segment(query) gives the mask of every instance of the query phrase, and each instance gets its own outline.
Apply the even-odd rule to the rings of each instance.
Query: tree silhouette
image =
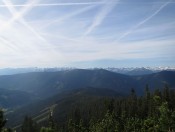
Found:
[[[3,112],[0,108],[0,132],[2,132],[4,127],[6,123],[6,119],[4,119]]]

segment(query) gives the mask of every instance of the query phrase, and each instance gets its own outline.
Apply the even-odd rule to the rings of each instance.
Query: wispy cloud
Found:
[[[148,21],[156,15],[164,8],[170,3],[171,3],[172,0],[168,0],[170,1],[166,2],[162,5],[152,14],[148,17],[142,21],[140,22],[128,31],[126,32],[117,39],[117,41],[121,40],[122,39],[133,32],[134,30],[138,28],[142,25]]]
[[[49,6],[68,6],[81,5],[79,6],[84,5],[91,5],[104,4],[104,2],[69,2],[65,3],[64,2],[60,3],[49,3],[43,4],[45,3],[41,4],[43,3],[37,3],[33,4],[34,7],[38,7]],[[12,6],[13,7],[23,7],[30,6],[30,4],[17,4],[11,5],[13,4],[9,4],[7,5],[0,5],[0,7]]]
[[[79,6],[84,5],[101,5],[106,4],[106,3],[102,1],[100,2],[94,1],[96,2],[68,2],[52,3],[37,3],[33,4],[34,7],[38,7],[53,6],[72,6],[81,5]],[[21,7],[30,6],[30,4],[15,4],[11,5],[11,4],[8,5],[0,4],[0,7],[12,6],[13,7]],[[151,4],[149,3],[158,4],[164,4],[164,2],[162,1],[156,2],[157,1],[153,2],[138,2],[138,4],[142,3],[143,4],[149,4],[147,3]],[[119,4],[128,4],[128,2],[119,2]],[[112,1],[111,2],[111,3],[115,3],[117,0],[116,1],[114,0]],[[171,1],[170,3],[175,3],[175,2]],[[135,4],[134,2],[133,4]]]
[[[114,3],[110,0],[111,1],[107,1],[106,3],[100,12],[99,12],[90,26],[90,28],[89,26],[87,30],[84,34],[84,36],[85,36],[91,33],[96,27],[100,25],[108,14],[109,13],[111,12],[114,7],[115,7],[119,0]]]
[[[48,23],[42,27],[42,29],[46,28],[50,26],[55,23],[57,23],[57,24],[65,20],[77,15],[82,13],[88,11],[93,8],[97,6],[95,5],[90,5],[92,6],[85,7],[83,8],[68,14],[58,19],[56,19]]]
[[[16,11],[16,10],[13,6],[9,6],[9,5],[13,5],[10,0],[3,0],[3,1],[7,8],[13,16],[13,17],[12,19],[14,20],[13,18],[16,18],[16,21],[18,21],[25,26],[28,30],[32,32],[34,36],[35,35],[39,41],[40,40],[42,41],[40,42],[44,42],[41,44],[45,45],[44,44],[47,46],[49,45],[46,39],[43,37],[34,29],[23,19],[23,16],[20,12]],[[29,11],[33,7],[31,3],[31,7],[23,7],[25,8],[21,10],[24,11],[22,10],[26,11]],[[35,3],[40,1],[38,0],[39,1],[35,1]],[[20,16],[17,14],[21,14]],[[11,20],[9,21],[12,22]]]
[[[14,45],[14,44],[8,40],[0,36],[0,41],[3,43],[5,43],[5,47],[6,47],[11,50],[13,51],[17,51],[19,49],[15,46]],[[4,45],[3,44],[3,46],[4,46]]]
[[[13,6],[9,6],[9,5],[13,5],[10,0],[2,0],[6,6],[5,6],[9,11],[12,15],[12,18],[5,24],[1,30],[5,30],[7,28],[11,26],[11,24],[12,24],[16,21],[18,21],[25,25],[26,27],[31,29],[25,22],[23,19],[23,15],[27,13],[31,8],[32,10],[32,4],[31,2],[30,6],[23,8],[22,11],[18,12],[16,10]],[[35,30],[34,33],[35,35]]]
[[[14,22],[22,17],[27,13],[29,12],[27,11],[29,11],[33,8],[33,4],[39,1],[40,0],[34,0],[32,1],[31,1],[27,4],[30,6],[28,6],[25,8],[24,8],[19,12],[14,15],[13,16],[10,20],[6,22],[1,26],[0,31],[4,31],[3,30],[10,27],[11,25],[12,23],[13,25],[13,21]],[[13,5],[13,4],[9,2],[11,1],[7,1],[3,0],[4,3],[5,1],[5,6],[9,9],[10,6],[8,5]],[[11,9],[10,11],[12,11]],[[8,3],[10,4],[7,4]]]
[[[143,4],[138,0],[134,0],[134,2],[127,0],[121,2],[118,0],[94,0],[99,2],[94,2],[91,0],[85,0],[79,3],[72,3],[75,1],[72,0],[68,3],[51,3],[54,2],[58,2],[57,0],[49,1],[47,0],[48,4],[42,4],[43,1],[35,0],[28,0],[28,2],[23,4],[14,5],[13,0],[3,0],[4,5],[0,5],[1,10],[0,15],[0,67],[8,67],[39,66],[43,67],[64,66],[72,66],[73,63],[79,66],[77,62],[95,62],[98,60],[130,60],[135,59],[139,60],[150,59],[154,62],[154,58],[169,58],[169,60],[173,60],[175,47],[174,44],[175,41],[174,36],[175,22],[174,15],[175,9],[173,4],[163,11],[162,10],[169,4],[174,1],[169,1],[165,3],[160,2],[158,3],[143,0]],[[145,19],[143,18],[146,13],[153,13]],[[123,41],[114,41],[118,35]],[[137,24],[129,30],[128,30],[135,22]],[[144,24],[150,20],[151,18],[152,22],[148,24]],[[125,63],[128,67],[131,64],[127,62]],[[158,14],[159,12],[159,17],[152,18]],[[101,34],[92,34],[95,31]],[[127,32],[121,36],[120,36],[122,32]],[[130,34],[132,34],[132,36],[125,37]],[[137,23],[139,19],[141,22]],[[164,39],[161,37],[167,37]]]

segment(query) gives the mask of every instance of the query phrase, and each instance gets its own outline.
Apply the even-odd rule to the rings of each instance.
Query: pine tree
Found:
[[[165,85],[165,88],[163,90],[163,97],[164,101],[169,102],[170,100],[170,95],[169,90],[170,92],[168,85]]]
[[[49,116],[49,128],[53,129],[54,130],[55,129],[55,125],[53,117],[53,111],[54,110],[50,109]]]
[[[42,127],[40,130],[40,132],[53,132],[55,131],[50,128]]]
[[[39,131],[38,128],[37,124],[32,120],[33,119],[27,116],[24,118],[24,119],[23,123],[21,129],[22,127],[22,132],[38,132]]]
[[[132,87],[131,92],[131,94],[129,100],[130,101],[128,101],[130,106],[129,107],[129,116],[131,117],[135,117],[137,112],[137,96],[135,91]]]
[[[2,132],[3,129],[6,123],[6,119],[5,121],[3,114],[3,112],[0,108],[0,132]]]
[[[168,104],[169,103],[166,102],[162,103],[162,104],[159,108],[160,114],[159,123],[160,121],[160,126],[162,131],[169,131],[171,127],[171,121],[172,121],[171,117],[171,113],[168,108]]]
[[[145,95],[143,105],[144,103],[143,107],[144,105],[143,113],[145,114],[144,117],[147,117],[150,113],[150,93],[148,84],[147,83],[145,90]]]

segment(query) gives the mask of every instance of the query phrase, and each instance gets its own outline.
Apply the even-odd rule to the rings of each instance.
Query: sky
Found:
[[[82,68],[97,67],[142,67],[171,66],[175,66],[175,0],[95,0],[0,0],[0,68],[15,67],[78,67]]]

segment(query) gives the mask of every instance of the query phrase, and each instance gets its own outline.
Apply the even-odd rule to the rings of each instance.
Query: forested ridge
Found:
[[[167,132],[167,131],[171,132],[175,131],[175,91],[168,88],[168,86],[161,90],[158,89],[151,93],[148,86],[146,86],[144,96],[137,96],[135,90],[131,89],[130,95],[126,97],[105,97],[99,100],[97,99],[92,103],[88,103],[88,100],[80,100],[81,103],[74,107],[71,113],[67,114],[66,122],[57,122],[52,114],[51,110],[47,121],[38,124],[31,118],[26,116],[21,127],[19,131],[26,132],[133,132]],[[0,116],[0,131],[3,132],[10,131],[14,131],[11,129],[7,129],[5,126],[6,121],[3,115],[3,111],[1,109]],[[88,107],[85,107],[86,103]],[[80,105],[84,103],[85,105]]]

